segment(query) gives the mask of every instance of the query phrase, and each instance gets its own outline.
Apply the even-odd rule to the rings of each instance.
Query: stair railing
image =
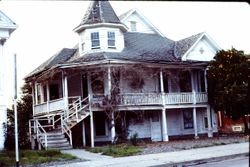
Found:
[[[67,134],[68,138],[69,136],[70,142],[71,147],[72,145],[72,131],[71,130],[63,119],[63,115],[61,115],[61,126],[62,134],[65,134],[63,133]]]
[[[47,150],[48,146],[47,133],[43,127],[39,122],[38,120],[35,120],[36,124],[36,133],[38,142],[43,145],[45,149]],[[43,143],[40,137],[41,137],[44,136],[44,138],[45,144],[43,144]]]

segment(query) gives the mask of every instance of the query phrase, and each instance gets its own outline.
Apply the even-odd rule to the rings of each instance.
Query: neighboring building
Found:
[[[118,18],[108,1],[92,1],[81,23],[74,30],[79,36],[79,44],[73,49],[64,48],[24,78],[33,88],[33,118],[30,123],[31,140],[33,144],[38,140],[39,145],[48,148],[67,148],[74,143],[81,141],[83,145],[93,145],[104,142],[114,142],[117,136],[121,135],[125,128],[128,133],[127,139],[137,132],[139,138],[149,139],[153,141],[167,141],[172,138],[191,135],[196,138],[200,135],[207,135],[212,138],[214,132],[217,132],[217,116],[208,104],[207,98],[206,71],[208,61],[212,59],[219,48],[211,38],[205,33],[200,33],[178,41],[174,41],[167,38],[156,28],[137,10],[131,10]]]
[[[4,142],[5,138],[4,135],[4,131],[3,124],[7,122],[7,101],[5,93],[5,79],[6,71],[5,66],[4,49],[4,44],[9,37],[10,35],[16,28],[17,27],[15,23],[2,12],[0,10],[0,150],[4,148]]]

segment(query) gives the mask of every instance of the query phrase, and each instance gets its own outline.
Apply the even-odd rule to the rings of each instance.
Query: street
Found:
[[[237,157],[228,159],[227,157],[226,159],[224,158],[219,160],[215,160],[209,161],[208,159],[208,162],[204,161],[191,163],[185,164],[187,163],[183,163],[172,165],[167,165],[167,167],[249,167],[249,157],[247,156],[239,156]]]

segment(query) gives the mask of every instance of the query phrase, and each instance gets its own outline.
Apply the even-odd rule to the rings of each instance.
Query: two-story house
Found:
[[[6,89],[6,84],[5,86],[6,80],[6,67],[5,65],[6,63],[4,55],[4,45],[6,41],[10,36],[10,35],[16,28],[17,27],[15,23],[7,16],[1,11],[0,12],[0,150],[4,148],[4,143],[5,139],[4,134],[4,128],[3,124],[6,123],[7,123],[7,100],[5,91]]]
[[[33,118],[30,122],[30,131],[32,143],[38,142],[40,146],[47,148],[66,148],[71,147],[75,140],[80,140],[84,146],[90,144],[93,148],[97,143],[113,142],[125,132],[127,138],[136,133],[138,134],[138,138],[147,139],[154,141],[168,141],[175,137],[186,136],[192,136],[196,138],[204,134],[211,138],[214,132],[217,132],[217,121],[215,113],[208,104],[207,93],[206,68],[209,60],[213,58],[219,48],[216,44],[205,32],[197,34],[181,40],[175,41],[167,38],[155,27],[135,8],[118,17],[108,1],[92,1],[79,25],[74,30],[79,36],[79,43],[73,48],[64,48],[24,78],[33,88]]]

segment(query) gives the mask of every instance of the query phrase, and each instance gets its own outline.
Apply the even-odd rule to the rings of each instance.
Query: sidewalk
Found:
[[[214,158],[218,157],[222,157],[234,155],[245,154],[249,153],[249,144],[247,141],[246,143],[232,144],[217,146],[201,148],[172,152],[153,154],[133,156],[117,158],[110,158],[107,156],[104,158],[97,159],[83,162],[72,163],[72,164],[59,165],[57,166],[64,167],[83,167],[81,166],[88,167],[110,167],[108,166],[117,167],[130,167],[134,166],[139,167],[144,167],[161,165],[174,164],[183,162],[187,162],[201,160]],[[82,158],[84,158],[84,154],[82,154]],[[84,153],[88,154],[90,153],[86,152]]]

